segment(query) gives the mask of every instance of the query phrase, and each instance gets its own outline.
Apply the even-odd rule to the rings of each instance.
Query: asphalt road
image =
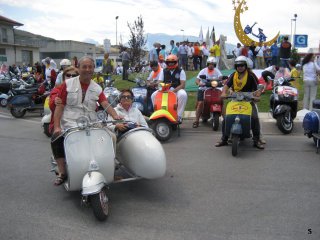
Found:
[[[53,186],[54,175],[49,172],[50,166],[49,162],[50,150],[49,140],[41,131],[39,114],[29,114],[23,119],[13,119],[5,109],[0,109],[0,148],[1,152],[0,171],[0,239],[30,239],[34,240],[53,239],[121,239],[136,240],[164,239],[265,240],[320,240],[320,154],[316,154],[312,139],[303,136],[301,123],[296,123],[295,130],[290,136],[281,134],[272,120],[263,120],[263,132],[267,143],[265,151],[253,148],[249,139],[240,144],[239,156],[232,158],[230,146],[215,148],[214,144],[220,137],[221,132],[213,132],[208,125],[202,125],[197,129],[191,128],[192,120],[187,120],[182,124],[180,138],[176,133],[170,141],[163,144],[167,158],[167,172],[164,178],[153,180],[142,180],[111,185],[109,190],[110,206],[110,216],[106,222],[98,222],[92,214],[92,209],[80,206],[80,192],[66,192],[63,187]]]

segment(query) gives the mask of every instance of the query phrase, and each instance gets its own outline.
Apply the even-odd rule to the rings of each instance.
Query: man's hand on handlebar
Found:
[[[53,136],[54,137],[56,137],[60,135],[62,131],[62,128],[61,127],[57,127],[54,129]]]

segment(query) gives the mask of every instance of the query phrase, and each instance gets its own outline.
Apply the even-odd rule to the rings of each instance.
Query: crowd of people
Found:
[[[291,44],[288,39],[286,35],[279,44],[276,39],[270,47],[265,43],[259,42],[257,47],[253,41],[250,46],[246,45],[242,46],[239,42],[232,52],[235,59],[240,56],[244,56],[247,57],[253,61],[253,68],[259,69],[263,69],[272,65],[289,68],[289,64],[291,51]],[[280,66],[278,61],[280,57]]]
[[[169,49],[166,49],[166,46],[156,42],[154,43],[152,48],[149,53],[149,62],[153,61],[157,61],[164,65],[164,61],[168,55],[175,55],[177,58],[179,67],[186,71],[197,71],[205,67],[207,58],[211,56],[216,57],[218,66],[219,65],[220,53],[220,40],[216,41],[212,47],[208,49],[205,42],[201,44],[198,42],[191,43],[193,42],[184,41],[181,43],[178,42],[176,43],[171,39]]]

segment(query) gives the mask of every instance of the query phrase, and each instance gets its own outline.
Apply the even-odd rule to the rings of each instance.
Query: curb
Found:
[[[259,119],[266,121],[271,121],[269,122],[276,121],[272,116],[271,113],[267,112],[262,112],[257,115],[259,115]],[[184,119],[188,119],[192,120],[195,119],[195,111],[184,111]],[[302,122],[305,114],[305,112],[301,113],[303,114],[298,113],[302,111],[303,110],[299,111],[298,110],[297,117],[293,120],[296,122]]]

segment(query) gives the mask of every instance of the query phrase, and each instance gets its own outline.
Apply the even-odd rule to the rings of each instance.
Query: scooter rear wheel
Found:
[[[13,117],[14,116],[16,118],[21,118],[25,115],[26,111],[25,109],[21,109],[23,110],[16,108],[12,108],[10,111]]]
[[[237,135],[233,135],[232,140],[232,155],[235,156],[236,156],[238,152],[239,140],[239,136]]]
[[[213,113],[212,126],[213,131],[217,131],[219,127],[219,113],[215,112]]]
[[[108,198],[106,194],[106,188],[104,188],[98,193],[90,196],[91,205],[93,209],[93,212],[96,218],[100,221],[104,221],[107,219],[109,212],[109,205]]]

